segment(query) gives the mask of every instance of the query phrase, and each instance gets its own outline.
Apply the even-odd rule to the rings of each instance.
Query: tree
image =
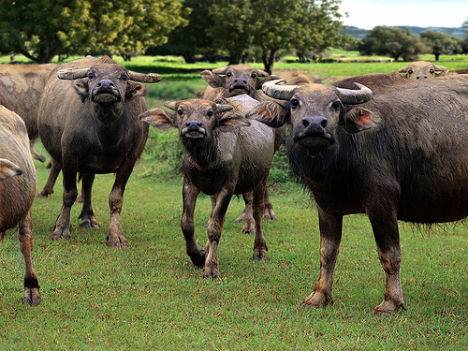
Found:
[[[211,22],[211,26],[208,30],[209,37],[212,38],[212,45],[227,52],[229,56],[229,64],[235,64],[240,63],[241,59],[252,44],[253,36],[251,26],[254,16],[251,0],[215,0],[209,10],[209,18]]]
[[[438,61],[441,54],[451,54],[456,52],[461,51],[460,44],[457,39],[445,33],[435,32],[431,31],[427,31],[420,34],[421,39],[423,40],[430,50],[433,55],[435,56],[435,60]]]
[[[390,56],[395,59],[395,61],[401,58],[406,61],[414,59],[421,53],[425,51],[426,49],[423,42],[417,37],[411,34],[409,30],[396,27],[381,26],[377,26],[369,32],[363,40],[359,48],[360,52],[365,55],[373,55],[373,54]]]
[[[0,51],[4,53],[19,53],[36,62],[49,62],[56,55],[66,51],[66,41],[81,41],[83,37],[83,26],[87,21],[90,11],[89,2],[60,0],[55,1],[41,0],[32,1],[20,0],[10,1],[0,0]]]
[[[12,1],[0,0],[0,30],[2,42],[0,50],[4,52],[21,53],[32,60],[38,62],[49,62],[56,55],[95,53],[120,54],[127,58],[137,53],[143,52],[148,45],[160,45],[166,43],[168,34],[177,26],[183,25],[187,22],[183,17],[184,12],[182,0],[136,0],[132,1],[120,0],[109,1],[105,0],[58,0],[54,1],[44,0],[26,1],[22,0]]]
[[[465,31],[465,34],[461,44],[462,49],[462,53],[464,54],[468,54],[468,20],[465,20],[463,24],[462,23],[462,27]]]

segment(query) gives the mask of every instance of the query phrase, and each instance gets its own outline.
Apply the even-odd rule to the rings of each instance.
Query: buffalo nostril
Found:
[[[420,78],[421,77],[417,77],[415,78],[419,80]]]
[[[309,121],[307,119],[303,119],[302,122],[303,126],[306,128],[310,125]]]
[[[320,124],[324,129],[327,125],[327,121],[328,120],[324,119],[320,122]]]

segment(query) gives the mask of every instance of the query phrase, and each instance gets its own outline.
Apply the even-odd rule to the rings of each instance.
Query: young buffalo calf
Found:
[[[3,236],[5,231],[19,224],[19,237],[22,253],[24,257],[26,269],[24,280],[24,303],[34,305],[40,304],[40,294],[37,278],[32,266],[31,254],[32,248],[32,229],[31,208],[35,194],[36,176],[29,146],[28,134],[24,123],[18,115],[0,105],[0,240]]]
[[[256,121],[247,121],[239,111],[241,108],[237,104],[235,112],[232,105],[219,104],[206,100],[195,99],[170,103],[166,106],[176,112],[171,115],[159,109],[148,111],[141,116],[143,121],[162,129],[172,127],[178,128],[180,139],[186,152],[183,164],[184,179],[183,192],[183,211],[181,226],[186,242],[187,253],[195,265],[200,266],[204,265],[204,277],[218,277],[219,273],[217,249],[226,212],[232,195],[253,191],[254,197],[253,208],[255,223],[254,259],[262,259],[266,256],[267,246],[262,232],[261,221],[263,213],[263,201],[265,190],[265,180],[268,175],[274,151],[274,137],[272,129]],[[208,242],[204,251],[199,247],[195,239],[193,218],[197,196],[201,192],[211,195],[213,207],[208,226]]]

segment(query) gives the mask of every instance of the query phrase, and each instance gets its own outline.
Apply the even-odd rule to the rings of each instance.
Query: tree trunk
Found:
[[[264,49],[262,52],[262,60],[264,67],[264,71],[268,72],[266,73],[272,74],[272,70],[274,63],[275,55],[277,50],[275,49]]]
[[[440,53],[434,53],[435,59],[435,61],[439,61]]]

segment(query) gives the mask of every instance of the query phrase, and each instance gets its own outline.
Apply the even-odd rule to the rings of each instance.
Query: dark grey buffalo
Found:
[[[125,186],[136,162],[143,150],[147,138],[148,128],[146,124],[139,121],[138,116],[146,110],[144,98],[145,88],[140,82],[156,82],[160,80],[159,76],[154,74],[144,74],[128,71],[107,57],[89,58],[63,65],[52,73],[44,90],[39,108],[38,128],[42,142],[58,166],[58,170],[62,169],[64,178],[63,206],[52,233],[52,239],[67,238],[70,234],[70,210],[77,197],[76,181],[78,172],[82,177],[84,201],[83,208],[80,215],[81,227],[98,227],[94,214],[91,201],[91,192],[95,174],[116,173],[116,178],[109,199],[111,217],[107,240],[108,245],[115,247],[124,247],[128,245],[120,224],[120,215],[122,208]]]
[[[386,286],[383,302],[374,309],[378,313],[390,313],[404,306],[400,277],[400,250],[398,220],[419,223],[436,223],[462,220],[468,216],[468,77],[459,76],[429,80],[404,85],[380,93],[373,98],[371,89],[357,83],[359,90],[350,90],[316,84],[301,87],[284,85],[277,81],[266,83],[263,88],[267,94],[284,101],[284,105],[265,102],[252,111],[250,116],[276,128],[288,122],[293,128],[288,143],[288,153],[292,168],[315,198],[319,216],[320,242],[320,274],[313,293],[304,300],[305,304],[312,306],[325,306],[332,303],[332,286],[334,269],[342,234],[342,219],[345,214],[366,213],[372,225],[380,260],[386,275]]]

